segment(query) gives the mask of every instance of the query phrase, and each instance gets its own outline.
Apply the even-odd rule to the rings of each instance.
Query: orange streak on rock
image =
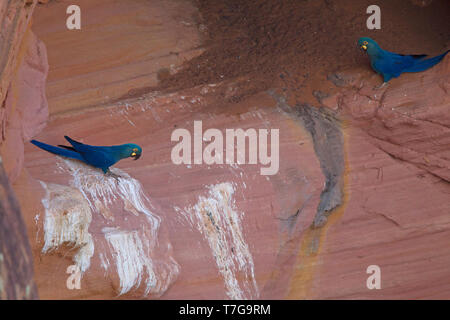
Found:
[[[347,152],[348,134],[345,129],[345,121],[342,125],[343,130],[345,157],[345,164],[343,194],[342,204],[338,207],[330,212],[328,216],[327,222],[324,226],[317,228],[310,227],[305,232],[298,255],[294,273],[291,281],[290,290],[286,298],[298,300],[301,299],[309,299],[313,298],[312,292],[313,290],[313,281],[315,276],[322,265],[320,256],[327,238],[327,231],[341,218],[345,211],[350,197],[350,191],[348,187],[348,175],[350,171],[347,158]]]

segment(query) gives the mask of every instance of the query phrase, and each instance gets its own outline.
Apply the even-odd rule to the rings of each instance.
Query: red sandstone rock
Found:
[[[43,43],[37,39],[34,33],[30,32],[25,36],[24,43],[24,59],[11,83],[7,97],[4,103],[4,127],[2,128],[5,141],[1,144],[0,149],[4,157],[4,166],[10,180],[15,181],[22,170],[23,160],[23,143],[31,138],[44,128],[48,115],[48,111],[47,100],[45,94],[45,84],[48,68],[46,49]]]
[[[0,111],[0,299],[37,299],[38,295],[33,276],[33,259],[23,217],[9,180],[22,170],[21,164],[14,161],[23,162],[23,143],[21,135],[23,129],[23,123],[18,115],[20,111],[25,111],[24,100],[20,100],[18,105],[15,103],[20,95],[26,95],[24,89],[30,88],[22,83],[28,64],[37,56],[31,52],[36,48],[37,41],[23,41],[24,36],[30,38],[28,24],[31,13],[35,5],[35,1],[2,1],[0,5]],[[38,75],[30,80],[37,80],[37,91],[42,91],[45,86],[45,76],[42,80]],[[33,115],[35,104],[31,103],[29,110]],[[12,136],[16,146],[9,144]],[[30,95],[36,94],[36,90],[31,89]],[[5,172],[4,165],[8,166],[9,172]],[[38,58],[35,62],[39,65],[42,61]],[[44,66],[48,60],[44,56]],[[41,97],[38,97],[37,102],[41,102]],[[28,128],[33,129],[32,123]],[[48,106],[44,105],[45,111]]]
[[[66,9],[73,2],[67,1],[55,1],[36,8],[34,16],[33,28],[41,40],[46,44],[49,54],[49,64],[56,67],[50,69],[47,84],[47,94],[50,104],[50,113],[53,114],[114,101],[129,93],[144,87],[157,86],[158,77],[173,73],[179,68],[180,64],[200,54],[200,36],[195,18],[198,14],[197,9],[185,1],[168,1],[162,0],[144,1],[130,0],[124,1],[102,0],[83,0],[76,3],[80,8],[82,19],[81,30],[68,30],[65,23],[68,16]]]
[[[0,4],[0,18],[1,26],[0,33],[1,45],[2,43],[0,58],[0,101],[4,102],[11,81],[15,75],[16,69],[20,64],[23,57],[20,53],[20,49],[22,45],[22,40],[29,26],[29,22],[37,0],[31,0],[26,2],[22,1],[2,1]],[[0,118],[3,122],[3,117]]]
[[[372,139],[361,129],[349,129],[347,144],[349,169],[347,187],[348,200],[341,214],[319,239],[322,245],[311,270],[312,274],[306,296],[301,295],[294,290],[296,282],[302,280],[299,272],[293,279],[292,298],[349,299],[447,299],[450,293],[448,285],[449,271],[447,267],[450,262],[450,256],[446,244],[450,238],[448,214],[450,208],[448,184],[415,166],[392,157],[372,143]],[[381,270],[381,290],[367,290],[366,281],[369,276],[366,272],[369,265],[378,265]]]

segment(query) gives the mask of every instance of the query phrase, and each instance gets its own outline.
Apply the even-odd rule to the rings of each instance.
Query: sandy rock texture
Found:
[[[4,159],[4,166],[10,180],[14,182],[20,174],[23,165],[24,141],[28,142],[31,138],[45,127],[48,116],[48,110],[47,99],[45,93],[46,88],[45,83],[48,71],[48,65],[45,45],[38,39],[30,29],[25,34],[23,41],[23,60],[10,84],[8,92],[2,108],[3,123],[2,130],[3,140],[0,146],[0,151],[3,155]]]
[[[0,144],[0,152],[3,156],[3,164],[10,180],[14,181],[22,170],[23,158],[23,141],[29,139],[44,127],[47,118],[48,108],[45,93],[45,81],[48,70],[48,66],[45,46],[36,37],[30,29],[30,21],[32,13],[37,1],[15,1],[11,2],[3,2],[0,6],[0,20],[2,24],[1,35],[0,76],[0,99],[1,103],[0,114],[1,127]]]
[[[0,35],[1,39],[0,74],[0,100],[4,101],[11,81],[14,76],[17,66],[21,63],[19,52],[23,36],[28,28],[32,13],[37,1],[3,1],[0,5],[0,11],[1,31]]]
[[[0,261],[0,299],[4,300],[9,299],[14,300],[21,299],[34,299],[38,298],[38,292],[34,280],[33,259],[25,224],[20,208],[2,165],[1,156],[0,158]]]
[[[65,12],[72,1],[63,1],[50,1],[47,5],[37,6],[34,16],[34,29],[40,39],[44,41],[48,49],[50,69],[47,84],[47,94],[50,104],[50,113],[54,114],[110,102],[143,88],[156,85],[159,78],[164,78],[175,72],[182,63],[201,53],[200,44],[201,33],[198,32],[197,11],[188,1],[143,1],[135,0],[123,1],[101,0],[94,1],[86,0],[78,1],[82,19],[81,30],[67,30],[66,21],[70,15]]]

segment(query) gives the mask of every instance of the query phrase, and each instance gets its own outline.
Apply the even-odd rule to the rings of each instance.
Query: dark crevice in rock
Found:
[[[304,105],[296,105],[294,109],[302,121],[304,126],[309,132],[313,140],[315,152],[320,162],[321,168],[326,180],[324,189],[322,191],[319,204],[313,224],[314,227],[320,227],[324,225],[330,212],[342,203],[343,195],[343,180],[345,168],[345,162],[343,146],[343,138],[339,122],[330,110],[323,108],[316,108],[305,103]]]
[[[311,135],[313,142],[315,152],[320,162],[321,168],[326,180],[324,188],[321,193],[320,202],[313,223],[313,227],[321,227],[325,224],[330,213],[342,203],[343,199],[344,176],[345,170],[344,141],[339,120],[338,120],[333,112],[325,108],[319,108],[306,104],[298,104],[294,107],[290,107],[283,98],[270,91],[269,93],[278,103],[279,108],[298,119],[304,127]]]
[[[5,173],[0,158],[0,285],[0,299],[38,299],[37,290],[33,278],[33,259],[24,221],[23,220],[20,209]]]
[[[290,216],[283,218],[279,217],[275,218],[277,219],[282,223],[283,227],[287,229],[289,231],[289,235],[292,236],[292,234],[295,229],[294,227],[296,226],[298,218],[301,216],[304,209],[311,199],[311,196],[306,199],[306,200],[297,211],[293,214],[289,215]]]

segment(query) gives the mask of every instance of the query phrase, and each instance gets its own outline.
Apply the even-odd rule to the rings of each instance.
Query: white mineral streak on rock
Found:
[[[152,207],[151,203],[144,193],[141,185],[138,180],[131,177],[125,172],[116,168],[109,169],[116,177],[109,175],[105,175],[101,170],[92,168],[78,161],[63,159],[67,166],[69,172],[73,178],[72,185],[78,188],[85,196],[92,208],[100,213],[101,207],[98,207],[98,203],[102,203],[106,208],[115,201],[120,200],[124,201],[124,209],[136,215],[142,213],[153,219],[157,230],[160,219],[147,208],[146,204]]]
[[[110,261],[114,261],[120,280],[120,294],[128,293],[134,287],[138,288],[143,280],[145,284],[145,294],[162,295],[179,274],[179,266],[171,256],[166,254],[161,257],[153,258],[153,253],[157,245],[158,233],[160,225],[160,218],[151,212],[149,207],[154,208],[145,194],[139,181],[131,177],[125,172],[116,168],[111,168],[111,172],[117,177],[106,175],[101,171],[90,167],[78,161],[63,159],[65,166],[61,167],[70,173],[74,179],[69,183],[80,195],[88,207],[94,212],[102,214],[109,221],[115,221],[114,217],[113,208],[122,207],[143,225],[141,230],[123,230],[119,227],[102,229],[106,240],[109,245],[109,250],[101,253],[100,262],[106,274],[110,266]]]
[[[100,255],[101,267],[105,270],[105,274],[107,272],[110,265],[108,258],[102,253],[100,253]]]
[[[91,211],[88,203],[80,192],[76,189],[71,187],[55,184],[47,184],[41,181],[42,186],[46,191],[46,196],[41,200],[45,209],[44,228],[44,245],[41,252],[46,253],[57,248],[64,243],[73,245],[78,250],[73,259],[76,265],[80,268],[81,272],[85,272],[90,267],[90,260],[94,253],[94,243],[88,229],[92,219]]]
[[[152,294],[159,295],[165,292],[178,274],[179,270],[178,264],[171,258],[169,263],[161,263],[156,260],[157,266],[154,265],[154,260],[151,259],[151,255],[148,238],[144,237],[144,241],[141,240],[141,235],[137,230],[133,231],[120,230],[119,228],[105,228],[102,230],[112,250],[112,257],[115,259],[116,269],[120,279],[120,284],[121,290],[119,294],[123,294],[129,291],[133,288],[141,285],[143,279],[145,282],[145,291],[144,295]]]
[[[220,273],[224,279],[227,295],[232,299],[251,299],[259,297],[259,293],[254,273],[254,265],[252,257],[243,235],[240,216],[236,211],[233,196],[235,190],[232,184],[228,182],[207,187],[209,191],[207,197],[200,196],[197,203],[192,207],[185,209],[183,215],[189,222],[201,232],[208,242]],[[243,284],[240,285],[237,279],[237,273],[244,276]]]
[[[160,218],[152,213],[147,206],[153,207],[150,201],[144,193],[140,182],[130,176],[125,172],[116,168],[110,168],[110,171],[117,177],[106,175],[100,170],[94,169],[77,161],[64,159],[68,169],[73,178],[72,185],[79,189],[89,203],[94,212],[101,212],[104,216],[111,215],[108,208],[117,201],[122,201],[124,210],[129,212],[136,216],[144,213],[149,223],[152,240],[156,242],[157,234],[160,224]],[[108,210],[107,214],[103,213],[104,210]]]
[[[147,256],[142,242],[137,231],[122,231],[118,229],[104,228],[103,231],[106,239],[112,248],[116,263],[116,267],[120,280],[120,285],[121,289],[120,294],[123,294],[129,291],[134,287],[139,287],[143,276],[147,274],[146,283],[145,295],[150,294],[151,289],[156,287],[156,277],[151,259]]]

